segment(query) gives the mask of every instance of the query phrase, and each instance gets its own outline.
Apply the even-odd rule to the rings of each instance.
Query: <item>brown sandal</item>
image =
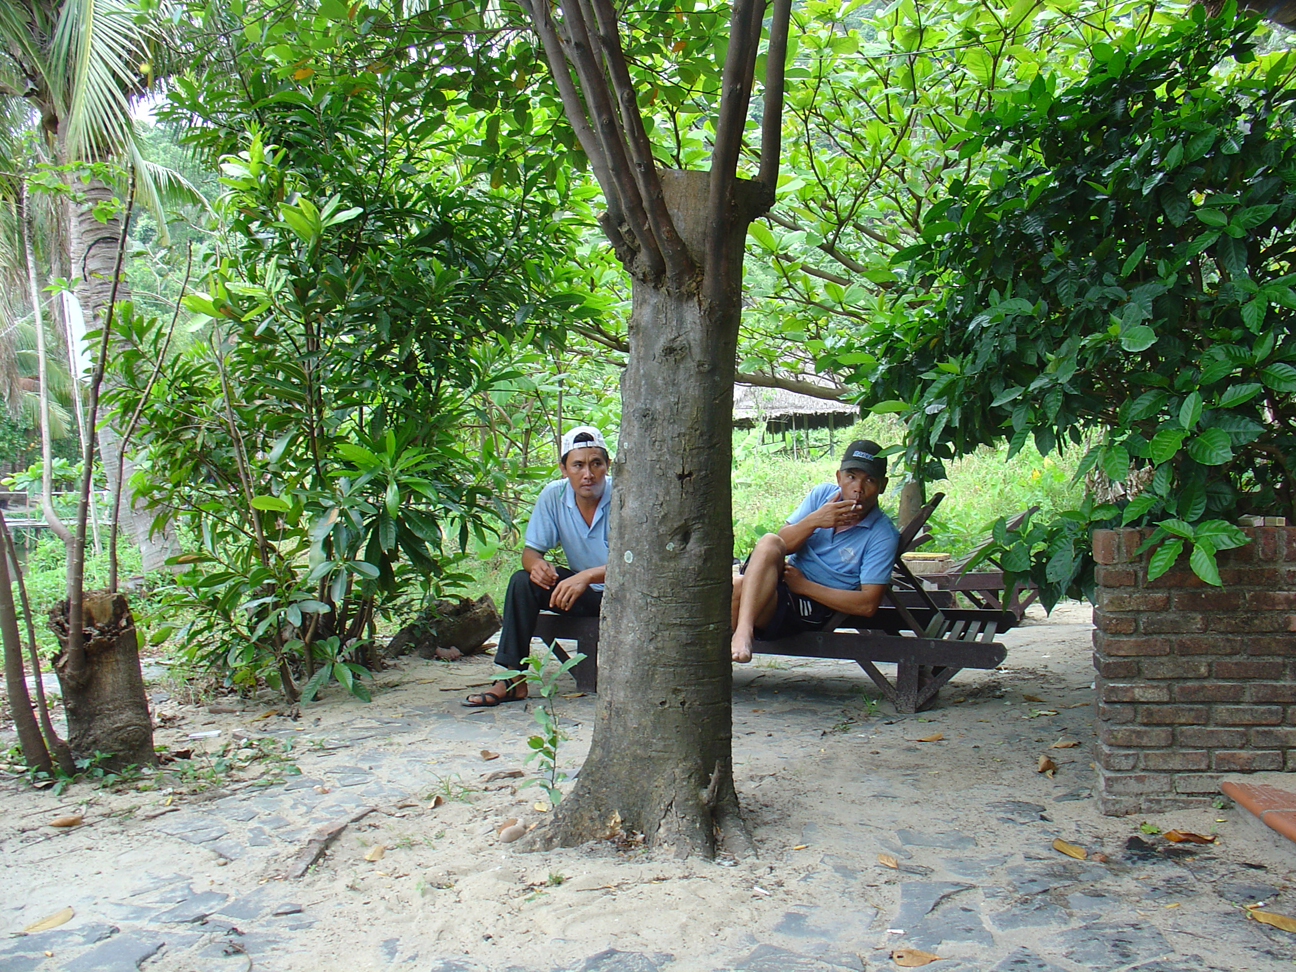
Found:
[[[506,703],[527,700],[527,689],[524,681],[519,678],[506,683],[507,687],[502,694],[497,692],[485,691],[469,695],[461,704],[465,707],[474,708],[493,707]]]

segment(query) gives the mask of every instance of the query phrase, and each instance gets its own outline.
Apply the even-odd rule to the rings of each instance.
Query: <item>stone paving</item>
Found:
[[[353,703],[328,726],[277,720],[249,733],[292,741],[299,774],[271,787],[247,786],[148,808],[53,837],[33,826],[2,831],[4,859],[39,860],[37,840],[49,847],[41,866],[7,867],[0,883],[0,927],[11,933],[68,903],[78,916],[65,926],[0,941],[1,972],[269,969],[416,970],[420,972],[804,972],[896,968],[889,951],[902,946],[941,954],[932,972],[1262,972],[1292,968],[1296,936],[1247,919],[1242,906],[1259,901],[1291,915],[1296,857],[1255,833],[1240,842],[1248,861],[1206,847],[1185,849],[1138,836],[1135,822],[1106,819],[1095,831],[1086,749],[1066,779],[995,778],[1023,750],[1034,760],[1037,739],[1092,738],[1091,709],[1065,707],[1085,700],[1085,673],[1030,672],[1060,706],[1053,715],[1028,718],[1009,671],[946,687],[944,708],[915,720],[886,714],[839,724],[844,702],[861,698],[863,675],[829,661],[741,669],[735,686],[735,746],[743,805],[758,838],[788,831],[762,847],[762,861],[673,864],[681,889],[725,881],[745,890],[710,948],[693,939],[615,935],[577,960],[529,962],[485,932],[480,947],[448,951],[399,903],[354,929],[337,931],[333,898],[360,893],[378,905],[378,893],[327,882],[328,858],[300,883],[274,877],[318,828],[375,806],[399,817],[403,803],[424,806],[430,793],[483,777],[482,749],[520,755],[532,721],[522,705],[472,713],[432,686],[388,716]],[[634,921],[637,892],[610,889],[580,898],[560,887],[538,905],[517,905],[531,925],[625,913]],[[963,741],[965,757],[957,778],[931,770],[916,735],[934,725]],[[1106,860],[1070,860],[1049,848],[1058,835],[1102,846]],[[592,719],[594,699],[565,700],[563,717],[577,739]],[[484,876],[479,869],[457,879],[457,908],[466,909]],[[490,861],[532,863],[492,845]],[[827,786],[842,798],[817,805],[815,792]],[[582,850],[555,852],[569,869]],[[211,882],[211,873],[243,875],[239,882]],[[543,910],[570,901],[568,919]],[[492,830],[493,820],[477,821],[473,839]],[[16,784],[4,784],[0,797],[8,805]],[[878,854],[893,856],[896,868],[880,867]],[[1242,811],[1220,811],[1232,825]]]

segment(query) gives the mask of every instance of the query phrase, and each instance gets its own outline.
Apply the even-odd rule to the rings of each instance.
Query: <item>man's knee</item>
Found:
[[[749,564],[758,562],[767,563],[781,561],[787,556],[786,542],[776,533],[767,533],[759,539],[749,560]]]
[[[543,589],[534,584],[527,570],[517,570],[511,576],[506,590],[505,599],[506,607],[511,602],[522,604],[535,600]]]

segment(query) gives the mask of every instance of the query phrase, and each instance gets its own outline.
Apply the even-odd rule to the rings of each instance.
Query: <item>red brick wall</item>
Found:
[[[1296,527],[1258,527],[1245,529],[1255,542],[1217,555],[1224,588],[1209,587],[1192,573],[1185,557],[1155,581],[1146,580],[1146,556],[1134,554],[1150,530],[1096,530],[1093,543],[1097,566],[1093,640],[1098,724],[1098,801],[1104,814],[1125,814],[1206,805],[1219,796],[1219,779],[1234,772],[1296,771]]]

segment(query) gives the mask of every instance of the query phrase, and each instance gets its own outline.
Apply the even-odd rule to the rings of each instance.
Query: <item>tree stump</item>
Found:
[[[442,599],[436,600],[413,621],[401,629],[388,643],[382,653],[389,659],[412,652],[427,660],[437,657],[450,659],[482,652],[485,640],[500,629],[501,617],[490,595],[483,595],[476,600],[462,598],[458,602]]]
[[[92,758],[96,752],[109,755],[99,765],[115,770],[130,765],[155,765],[151,719],[139,660],[137,635],[127,598],[118,592],[98,591],[84,594],[83,658],[80,663],[68,653],[68,602],[62,601],[50,611],[49,625],[61,647],[53,662],[62,689],[68,729],[68,743],[75,757]]]

